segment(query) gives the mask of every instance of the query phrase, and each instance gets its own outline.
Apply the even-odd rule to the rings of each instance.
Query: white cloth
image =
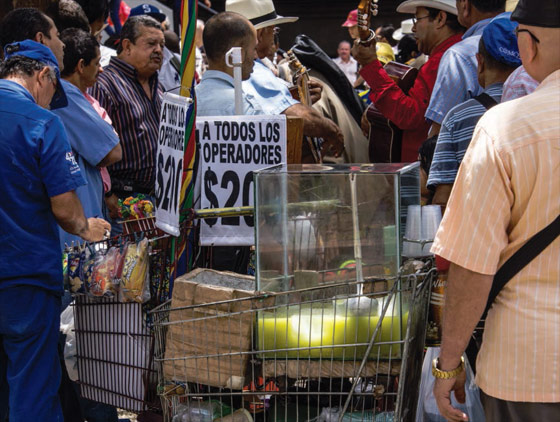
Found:
[[[110,59],[112,56],[116,56],[117,54],[116,50],[113,49],[105,46],[104,45],[100,45],[100,56],[101,54],[100,63],[101,67],[106,67],[109,63]]]
[[[347,77],[352,85],[352,87],[357,79],[358,71],[358,64],[356,60],[352,57],[350,57],[349,62],[344,62],[339,56],[333,60]]]
[[[163,62],[160,70],[158,74],[158,80],[164,91],[168,91],[173,93],[178,94],[180,90],[181,81],[179,72],[176,69],[171,62],[172,58],[176,57],[180,63],[181,59],[179,55],[170,51],[167,47],[164,47],[163,52]]]

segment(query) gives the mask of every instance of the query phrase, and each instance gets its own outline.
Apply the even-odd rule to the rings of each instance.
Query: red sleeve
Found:
[[[401,129],[405,130],[416,129],[425,123],[425,113],[429,103],[430,95],[422,70],[418,74],[413,86],[410,90],[407,96],[388,75],[378,60],[374,61],[361,69],[360,73],[371,89],[370,98],[380,112],[387,118],[397,125]]]

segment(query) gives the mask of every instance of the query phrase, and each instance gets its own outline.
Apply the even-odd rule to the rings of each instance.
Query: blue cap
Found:
[[[161,10],[154,6],[149,4],[144,3],[131,9],[130,12],[129,17],[144,15],[149,15],[157,20],[161,23],[166,20],[166,16]]]
[[[60,80],[60,74],[57,59],[49,48],[39,43],[28,39],[10,44],[5,46],[4,51],[5,60],[17,56],[24,56],[38,61],[46,65],[54,68],[57,80],[57,89],[51,101],[50,108],[52,109],[61,108],[67,106],[68,104],[67,98]]]
[[[517,67],[521,65],[521,61],[515,31],[517,23],[512,21],[508,18],[498,18],[492,20],[485,28],[482,35],[483,40],[486,50],[494,59],[511,67]]]

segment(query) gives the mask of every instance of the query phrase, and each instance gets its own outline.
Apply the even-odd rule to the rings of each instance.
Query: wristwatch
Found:
[[[439,357],[436,357],[432,363],[432,374],[435,378],[442,379],[449,379],[454,378],[461,373],[464,369],[465,365],[464,359],[465,358],[461,357],[461,362],[459,366],[453,370],[447,371],[440,370],[438,367]]]

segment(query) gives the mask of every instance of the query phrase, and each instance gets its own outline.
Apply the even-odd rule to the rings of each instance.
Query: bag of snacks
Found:
[[[136,244],[133,243],[129,244],[124,258],[124,262],[120,286],[121,301],[126,302],[135,301],[139,303],[147,302],[150,298],[149,285],[149,243],[147,238],[145,238]]]

